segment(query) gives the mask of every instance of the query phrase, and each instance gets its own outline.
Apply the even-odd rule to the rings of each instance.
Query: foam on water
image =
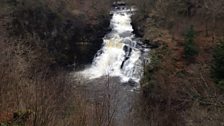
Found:
[[[131,23],[131,18],[133,10],[134,9],[127,8],[125,9],[118,9],[111,12],[112,16],[113,14],[111,21],[110,26],[113,30],[104,37],[103,42],[102,48],[98,51],[90,67],[81,72],[82,75],[87,78],[92,79],[98,78],[104,76],[116,76],[120,77],[122,82],[127,82],[131,80],[137,82],[137,84],[140,80],[143,74],[143,65],[142,50],[138,48],[136,48],[137,41],[135,41],[135,35],[131,32],[133,32],[133,29]]]

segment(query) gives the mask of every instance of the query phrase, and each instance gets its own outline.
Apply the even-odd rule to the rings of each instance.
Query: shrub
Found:
[[[220,43],[215,47],[213,56],[214,60],[213,58],[213,64],[212,68],[213,76],[215,79],[218,87],[219,87],[223,89],[224,89],[224,41],[220,41]]]
[[[187,31],[185,35],[184,51],[184,56],[188,61],[194,59],[194,58],[198,53],[198,48],[195,42],[196,33],[192,25]]]

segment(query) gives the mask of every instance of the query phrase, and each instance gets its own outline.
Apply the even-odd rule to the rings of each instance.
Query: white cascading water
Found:
[[[111,12],[112,16],[113,14],[111,21],[110,26],[112,29],[112,31],[104,37],[103,42],[102,48],[98,51],[95,57],[91,66],[80,73],[85,77],[92,79],[99,78],[103,76],[111,76],[120,77],[122,82],[135,81],[133,82],[139,83],[140,80],[143,74],[143,69],[144,71],[143,65],[144,59],[143,55],[144,49],[140,48],[137,48],[137,44],[138,44],[137,40],[132,32],[133,32],[133,29],[131,23],[131,17],[133,13],[133,9],[127,8],[119,8]]]

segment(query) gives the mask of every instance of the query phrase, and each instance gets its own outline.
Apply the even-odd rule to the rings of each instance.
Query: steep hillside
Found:
[[[212,72],[214,64],[213,56],[215,52],[214,50],[221,41],[223,41],[223,34],[224,24],[223,26],[224,14],[221,5],[224,5],[223,1],[215,1],[218,3],[212,3],[209,1],[200,1],[200,0],[192,2],[176,1],[175,4],[173,0],[165,1],[161,0],[153,3],[148,9],[147,11],[140,11],[133,17],[134,21],[134,25],[137,33],[142,36],[146,43],[159,46],[159,48],[154,49],[150,52],[151,58],[151,63],[146,66],[145,76],[142,82],[143,95],[148,101],[145,109],[149,109],[149,114],[157,113],[150,109],[159,106],[159,111],[166,113],[161,118],[165,118],[164,123],[173,124],[171,118],[178,120],[176,125],[222,125],[224,121],[221,117],[224,115],[222,111],[224,106],[223,99],[224,98],[222,89],[217,84],[216,78]],[[221,10],[211,13],[215,6]],[[202,120],[205,118],[209,118],[209,120]],[[212,14],[217,16],[212,18]],[[142,4],[136,6],[144,6]]]

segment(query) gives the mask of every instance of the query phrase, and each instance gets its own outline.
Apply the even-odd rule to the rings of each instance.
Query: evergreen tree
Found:
[[[194,59],[194,58],[198,53],[198,48],[196,44],[195,43],[196,32],[195,31],[192,25],[189,30],[186,32],[185,37],[184,51],[184,55],[187,60],[189,60]]]

